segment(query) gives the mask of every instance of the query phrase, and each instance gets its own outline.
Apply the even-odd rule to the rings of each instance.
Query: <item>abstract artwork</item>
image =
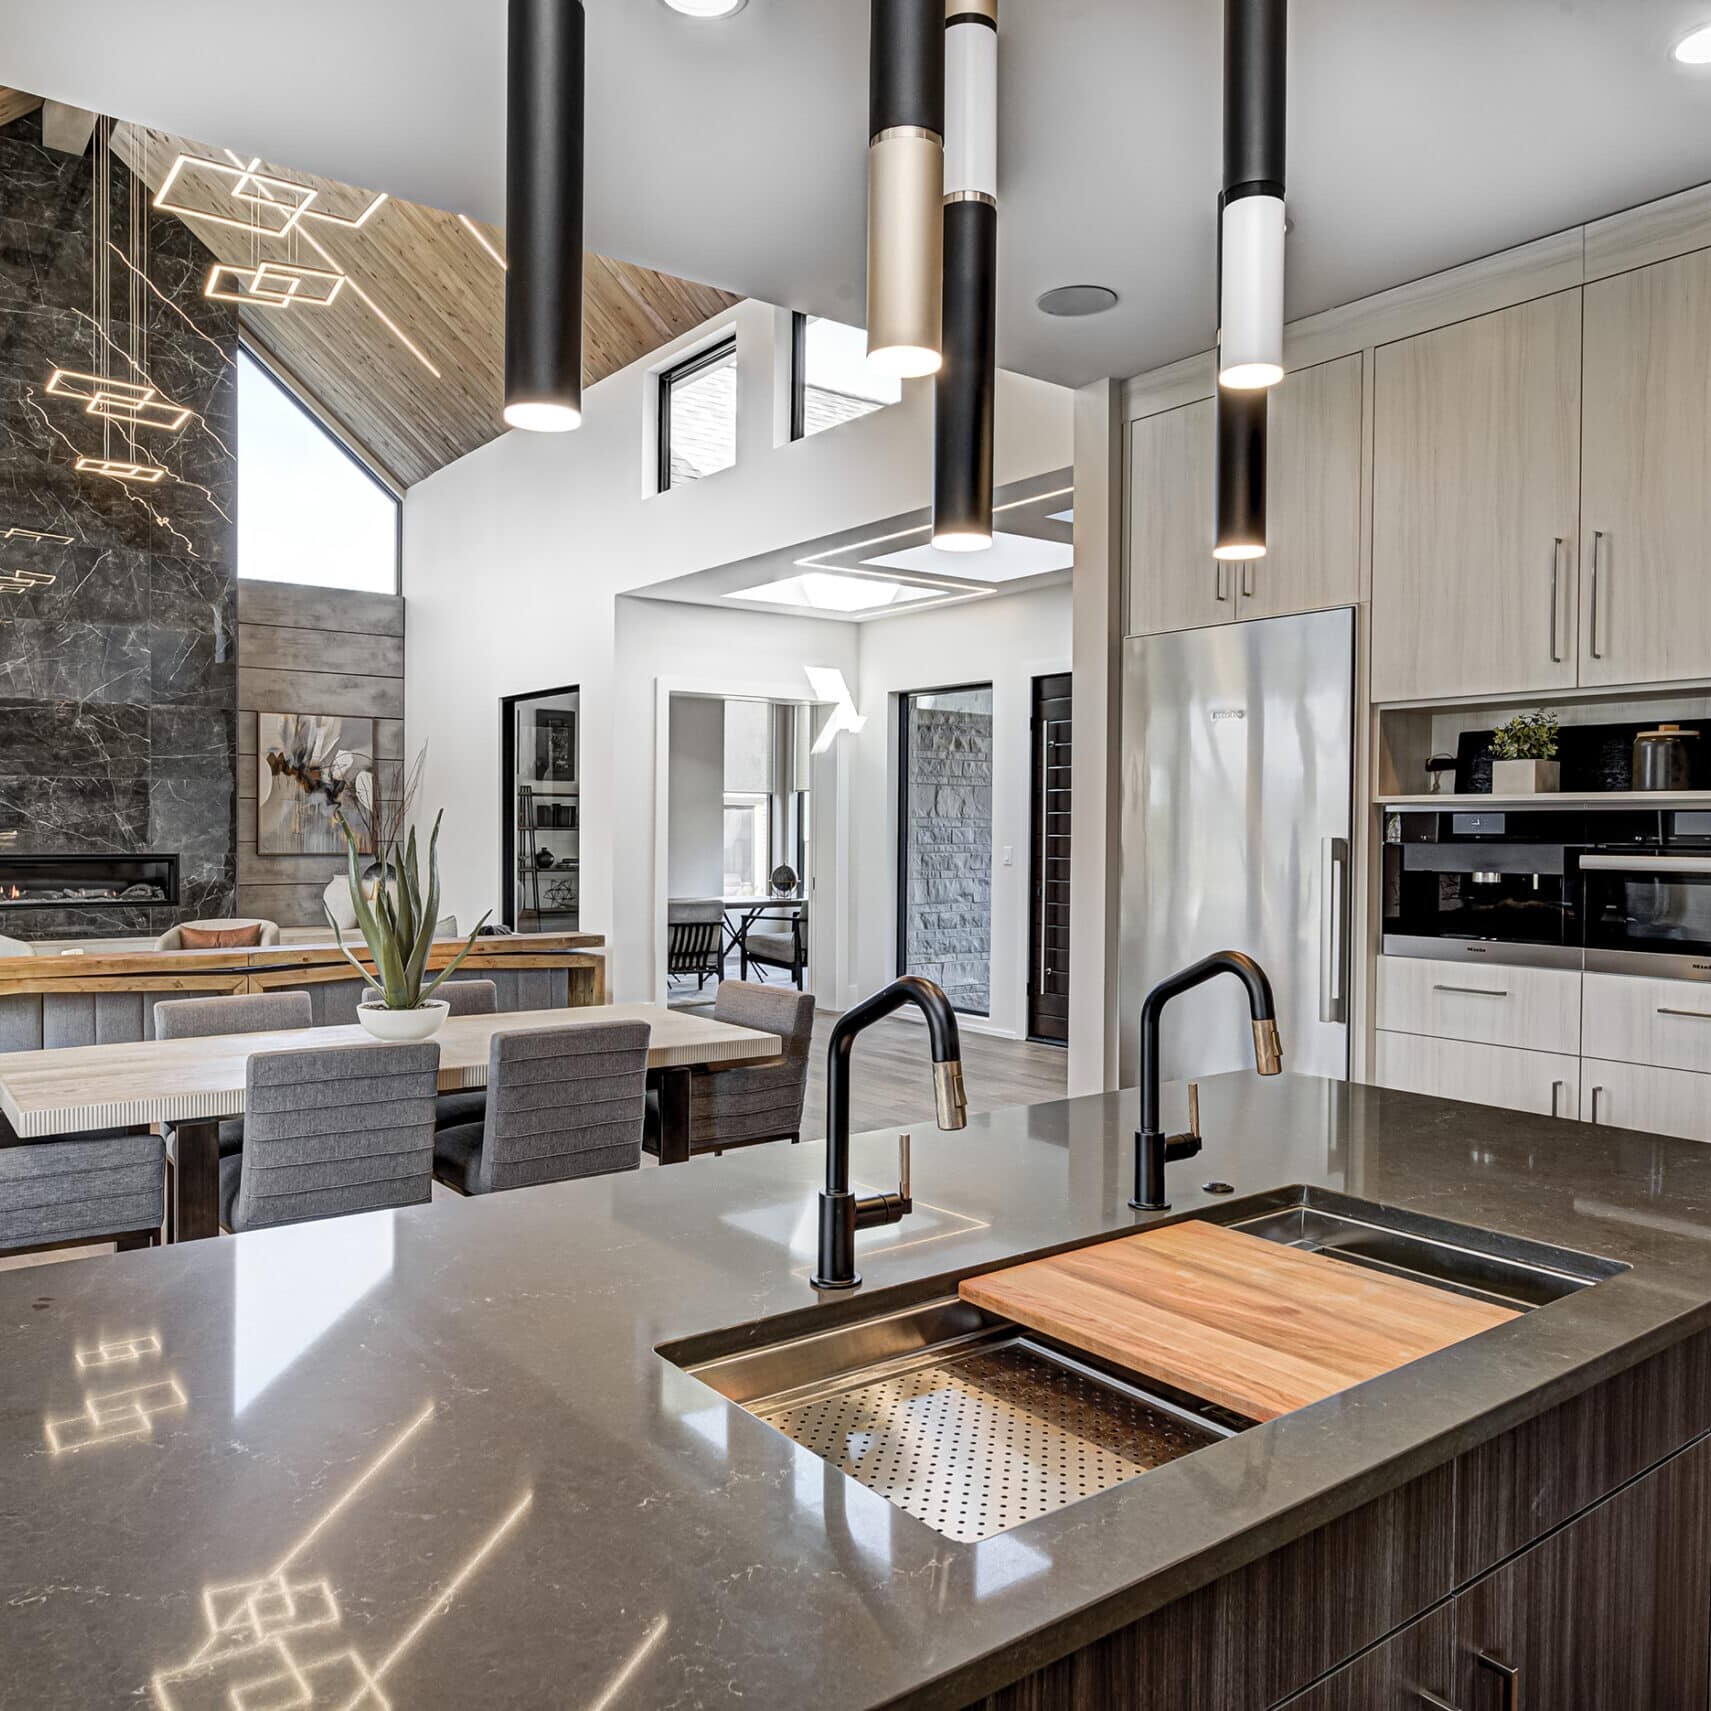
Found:
[[[535,711],[535,777],[538,782],[569,783],[576,781],[576,714],[574,710],[541,708]]]
[[[345,844],[334,815],[340,810],[358,837],[361,851],[372,853],[368,811],[374,800],[374,722],[371,718],[258,712],[257,851],[269,855],[344,855]]]

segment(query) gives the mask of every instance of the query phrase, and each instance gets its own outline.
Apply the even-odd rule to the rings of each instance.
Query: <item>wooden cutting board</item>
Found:
[[[1192,1220],[967,1279],[959,1287],[964,1300],[1070,1345],[1259,1421],[1315,1402],[1516,1317],[1517,1312],[1197,1220]]]

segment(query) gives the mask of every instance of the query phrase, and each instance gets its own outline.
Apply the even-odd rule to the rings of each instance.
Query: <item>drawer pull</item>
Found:
[[[1481,1668],[1491,1671],[1499,1677],[1502,1691],[1501,1706],[1503,1711],[1522,1711],[1520,1667],[1508,1663],[1500,1657],[1484,1651],[1475,1653],[1475,1661]]]
[[[1670,1016],[1683,1017],[1711,1021],[1711,1012],[1700,1011],[1693,1009],[1659,1006],[1656,1013],[1663,1016]]]
[[[1510,995],[1506,989],[1488,989],[1452,984],[1434,983],[1432,990],[1439,992],[1500,998],[1505,998]]]
[[[1551,1085],[1551,1093],[1550,1116],[1554,1118],[1559,1116],[1559,1102],[1565,1083],[1560,1080],[1554,1080]]]
[[[1593,1124],[1599,1123],[1599,1108],[1600,1096],[1605,1090],[1601,1085],[1594,1085],[1591,1089],[1591,1103],[1590,1120]]]

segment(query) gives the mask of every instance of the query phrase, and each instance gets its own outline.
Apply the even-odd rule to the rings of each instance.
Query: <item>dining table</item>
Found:
[[[126,1126],[172,1124],[173,1133],[171,1239],[182,1241],[218,1235],[219,1122],[244,1114],[248,1059],[260,1053],[345,1046],[371,1047],[378,1043],[359,1024],[0,1053],[0,1108],[22,1141]],[[661,1165],[683,1162],[690,1157],[690,1085],[693,1074],[778,1059],[784,1048],[778,1036],[645,1002],[449,1017],[431,1038],[440,1048],[439,1090],[445,1092],[486,1086],[491,1040],[501,1032],[641,1020],[649,1024],[648,1080],[659,1089]]]

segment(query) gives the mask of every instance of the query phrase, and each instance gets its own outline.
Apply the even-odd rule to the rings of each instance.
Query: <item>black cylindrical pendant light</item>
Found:
[[[1254,560],[1266,554],[1267,432],[1269,390],[1262,388],[1236,389],[1219,386],[1216,405],[1215,532],[1214,557],[1220,560]]]
[[[530,431],[565,431],[580,426],[582,373],[585,21],[582,0],[509,0],[507,143],[507,252],[504,422]]]
[[[943,228],[943,364],[935,378],[934,546],[946,551],[975,551],[992,545],[997,223],[997,0],[945,0],[946,114]]]
[[[1224,65],[1224,172],[1221,210],[1222,272],[1220,291],[1220,384],[1242,390],[1273,385],[1283,377],[1283,286],[1284,278],[1287,0],[1225,0]]]
[[[891,375],[908,378],[935,373],[941,362],[941,285],[945,40],[943,0],[872,0],[870,59],[869,221],[867,283],[868,357],[876,367]]]

